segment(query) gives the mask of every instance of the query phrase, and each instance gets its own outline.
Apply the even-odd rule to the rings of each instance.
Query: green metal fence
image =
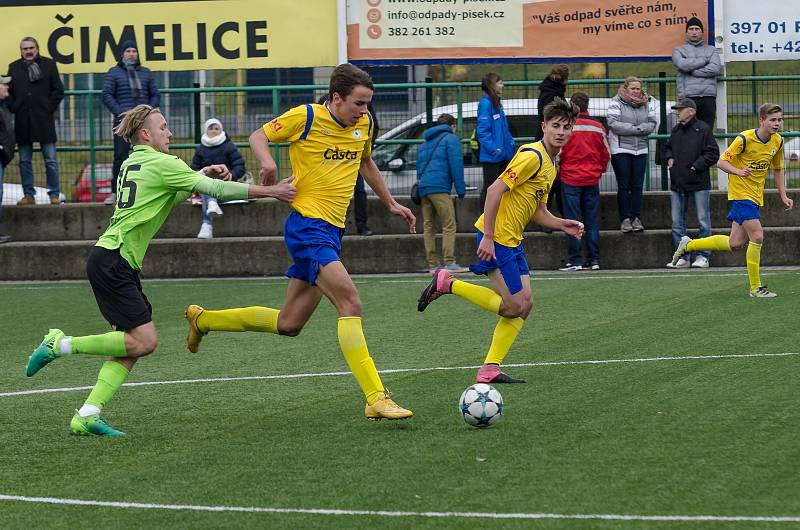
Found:
[[[250,172],[257,175],[257,167],[247,144],[249,134],[270,119],[295,105],[316,100],[327,91],[327,86],[286,86],[187,88],[170,88],[162,91],[161,107],[174,134],[171,151],[189,163],[199,140],[204,119],[212,117],[220,118],[227,133],[240,148]],[[400,156],[405,170],[413,172],[416,161],[416,151],[429,120],[445,110],[458,118],[458,133],[463,140],[467,172],[474,181],[480,170],[469,152],[468,140],[475,126],[475,105],[482,95],[479,82],[392,84],[376,85],[374,101],[382,135],[393,130],[391,139],[380,140],[374,156],[394,193],[407,193],[407,181],[388,169],[388,162]],[[107,191],[113,157],[111,126],[113,116],[102,106],[99,89],[69,91],[56,116],[61,185],[67,201],[77,200],[77,183],[82,178],[88,183],[89,191],[84,191],[83,200],[98,200]],[[735,133],[758,125],[757,108],[764,101],[779,103],[784,108],[788,182],[791,187],[800,186],[800,161],[787,159],[800,152],[800,76],[727,77],[728,134],[718,132],[717,137],[733,137]],[[534,133],[538,81],[506,81],[503,99],[514,136],[520,142],[530,141]],[[566,95],[582,90],[591,96],[590,113],[604,121],[605,109],[623,79],[570,80]],[[647,91],[658,99],[667,126],[674,124],[669,106],[676,98],[675,79],[669,77],[643,78]],[[656,142],[662,142],[666,135],[653,135],[647,189],[664,189],[666,174],[657,163]],[[286,146],[279,146],[277,158],[282,178],[291,173]],[[45,186],[44,162],[37,152],[34,156],[35,186]],[[5,182],[19,184],[19,171],[16,159],[6,169]],[[600,183],[605,192],[616,188],[611,173]],[[3,202],[15,202],[18,197],[8,192]]]

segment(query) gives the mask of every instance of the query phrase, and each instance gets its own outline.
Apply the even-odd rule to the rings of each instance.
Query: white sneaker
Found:
[[[209,216],[214,215],[219,216],[223,215],[223,211],[221,209],[217,200],[215,199],[209,199],[207,203],[207,213]]]
[[[708,268],[709,266],[709,259],[703,256],[698,256],[695,260],[691,265],[692,268]]]
[[[212,224],[207,223],[203,223],[199,232],[196,238],[203,239],[213,239],[213,228]]]
[[[667,268],[688,268],[690,267],[690,263],[687,259],[681,258],[674,262],[668,262],[666,265]]]
[[[559,271],[568,272],[575,271],[579,271],[583,270],[583,266],[581,265],[574,265],[570,263],[566,263],[564,267],[559,268]]]

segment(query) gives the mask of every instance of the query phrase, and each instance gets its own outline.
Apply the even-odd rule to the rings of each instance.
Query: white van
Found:
[[[377,144],[372,152],[372,156],[392,193],[399,196],[408,195],[413,184],[416,180],[416,159],[421,143]],[[518,144],[530,142],[535,134],[537,107],[537,99],[504,99],[502,102],[512,136],[516,139],[527,138],[523,140],[517,140]],[[426,123],[426,114],[422,113],[408,120],[381,135],[377,140],[417,140],[422,139],[424,131],[431,126]],[[482,169],[480,164],[473,156],[468,143],[463,143],[465,179],[468,194],[479,194],[483,183]],[[469,139],[476,127],[478,102],[462,103],[461,112],[463,127],[461,139]],[[591,98],[590,102],[589,115],[606,125],[606,113],[612,98]],[[650,184],[649,189],[661,189],[660,167],[655,165],[654,155],[649,157]],[[601,179],[600,186],[601,191],[616,191],[616,181],[610,164]],[[449,105],[434,108],[432,114],[434,121],[445,112],[457,118],[459,110],[457,105]],[[674,116],[669,109],[673,102],[668,102],[668,127],[674,125]],[[656,141],[651,141],[650,155],[656,153]],[[659,103],[654,97],[651,103],[657,110]]]

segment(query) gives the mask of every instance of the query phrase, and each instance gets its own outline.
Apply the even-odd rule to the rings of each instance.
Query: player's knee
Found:
[[[533,304],[531,299],[525,299],[523,302],[521,313],[518,316],[526,320],[533,309]]]
[[[363,315],[363,307],[362,303],[357,295],[346,298],[339,303],[339,308],[340,316],[350,316],[359,317]]]
[[[751,242],[758,244],[763,244],[764,238],[763,232],[758,234],[754,234],[750,239],[750,243]]]
[[[136,342],[132,351],[127,352],[130,357],[140,357],[148,355],[156,350],[158,343],[157,336],[153,335],[151,336],[141,337],[137,338]]]
[[[301,332],[304,326],[300,325],[284,324],[283,325],[279,325],[278,330],[280,335],[292,337],[297,337]]]
[[[731,249],[732,250],[739,250],[743,248],[744,246],[744,241],[732,241],[732,240],[728,242]]]

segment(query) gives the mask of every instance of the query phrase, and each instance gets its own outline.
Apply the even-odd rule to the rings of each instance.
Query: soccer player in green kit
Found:
[[[101,410],[123,384],[138,358],[152,353],[157,347],[156,329],[151,317],[152,308],[142,290],[138,274],[149,243],[174,207],[184,201],[195,191],[225,200],[272,197],[289,203],[296,194],[291,178],[272,186],[257,186],[225,181],[230,179],[230,173],[224,165],[210,165],[197,172],[177,157],[169,154],[169,146],[172,135],[160,110],[148,105],[139,105],[126,114],[114,132],[129,141],[133,147],[132,153],[123,164],[119,174],[115,210],[106,230],[92,249],[87,260],[87,275],[101,313],[114,330],[104,334],[78,337],[65,335],[60,329],[51,329],[29,358],[26,373],[29,378],[55,359],[71,354],[111,356],[101,367],[97,382],[81,409],[76,411],[69,425],[73,433],[83,435],[121,436],[125,433],[111,427],[100,415]]]

